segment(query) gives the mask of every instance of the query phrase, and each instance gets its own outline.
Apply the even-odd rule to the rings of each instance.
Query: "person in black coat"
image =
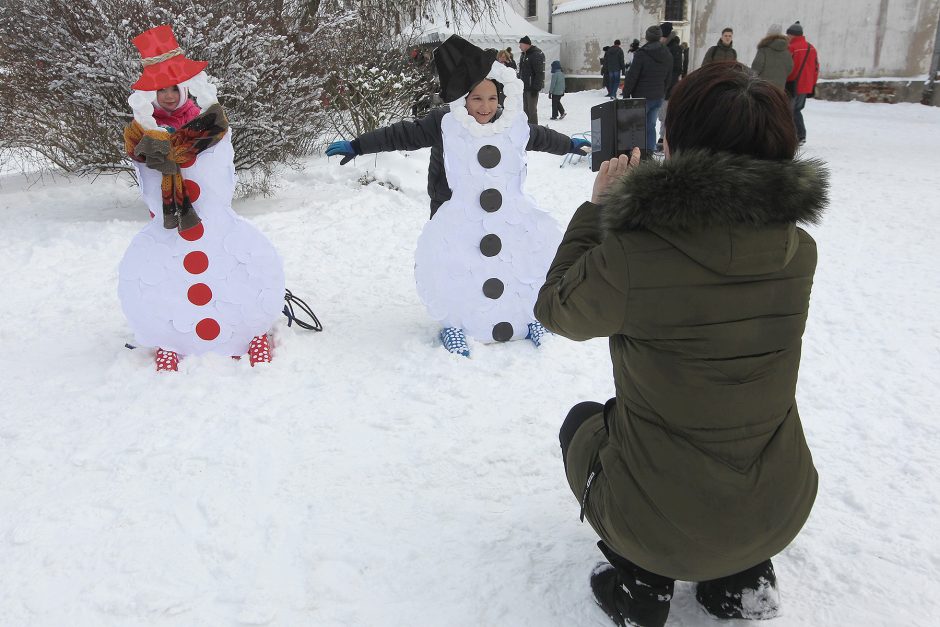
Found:
[[[657,114],[663,103],[672,69],[672,56],[661,42],[662,32],[658,24],[648,28],[645,36],[647,43],[638,49],[624,80],[623,97],[646,98],[647,128],[647,150],[654,151],[656,147],[656,128]]]
[[[518,77],[522,80],[524,86],[523,99],[523,110],[527,113],[529,124],[538,124],[537,111],[537,105],[539,93],[544,86],[545,78],[545,55],[537,46],[532,45],[529,36],[524,36],[520,39],[519,46],[522,53],[520,57]]]
[[[608,89],[609,81],[609,74],[607,66],[607,59],[606,54],[609,49],[609,46],[605,46],[601,49],[603,53],[600,58],[600,73],[602,77],[602,81],[603,87],[606,91]]]
[[[608,83],[607,85],[609,98],[616,98],[617,93],[620,83],[621,72],[625,69],[625,59],[619,38],[607,50],[605,54],[605,62],[608,73]]]

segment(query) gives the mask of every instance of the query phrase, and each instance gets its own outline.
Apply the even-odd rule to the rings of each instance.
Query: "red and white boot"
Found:
[[[271,342],[266,334],[254,337],[249,344],[248,353],[250,363],[252,367],[259,363],[270,363],[272,360]]]
[[[158,372],[163,371],[178,371],[179,355],[175,352],[162,349],[157,349],[155,357],[156,369]]]

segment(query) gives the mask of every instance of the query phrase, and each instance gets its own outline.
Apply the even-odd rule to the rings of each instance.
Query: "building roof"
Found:
[[[627,4],[632,3],[633,0],[569,0],[555,8],[553,14],[556,15],[595,8],[612,5]]]
[[[505,1],[497,6],[494,19],[485,18],[475,23],[465,15],[455,17],[446,13],[442,8],[438,8],[431,19],[423,21],[420,26],[419,42],[427,44],[442,42],[454,33],[481,47],[492,47],[491,44],[516,43],[524,35],[528,35],[534,44],[539,46],[544,42],[559,40],[561,36],[548,33],[515,12]]]

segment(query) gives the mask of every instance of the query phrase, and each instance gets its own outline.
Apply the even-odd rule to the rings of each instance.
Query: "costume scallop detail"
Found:
[[[492,123],[481,125],[466,111],[464,97],[450,103],[450,112],[442,118],[443,153],[446,175],[454,196],[441,206],[419,236],[415,258],[415,274],[418,293],[432,317],[446,327],[460,328],[476,340],[484,343],[526,338],[537,295],[562,236],[559,225],[523,191],[527,165],[526,152],[530,130],[521,106],[522,84],[511,69],[496,62],[487,76],[504,84],[504,113]]]
[[[235,186],[234,155],[230,131],[216,145],[204,151],[182,171],[195,211],[203,222],[195,227],[181,232],[163,227],[160,173],[135,162],[142,197],[155,217],[134,237],[119,266],[119,296],[122,307],[139,345],[164,349],[187,355],[211,352],[226,355],[245,355],[253,338],[268,332],[281,313],[285,291],[285,281],[282,262],[271,242],[255,227],[232,211],[231,201]],[[135,101],[149,105],[149,92],[135,92],[130,101],[138,116]],[[204,109],[215,95],[211,95],[198,101]],[[197,85],[190,88],[197,94]]]

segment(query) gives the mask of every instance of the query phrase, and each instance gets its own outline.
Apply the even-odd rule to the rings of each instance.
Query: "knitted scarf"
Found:
[[[228,129],[228,121],[221,106],[217,102],[175,132],[169,132],[163,129],[146,130],[135,120],[124,128],[125,150],[132,159],[145,163],[147,167],[162,172],[161,189],[164,225],[168,229],[178,228],[182,232],[202,222],[193,208],[180,167],[190,165],[201,152],[217,144],[224,136]]]

